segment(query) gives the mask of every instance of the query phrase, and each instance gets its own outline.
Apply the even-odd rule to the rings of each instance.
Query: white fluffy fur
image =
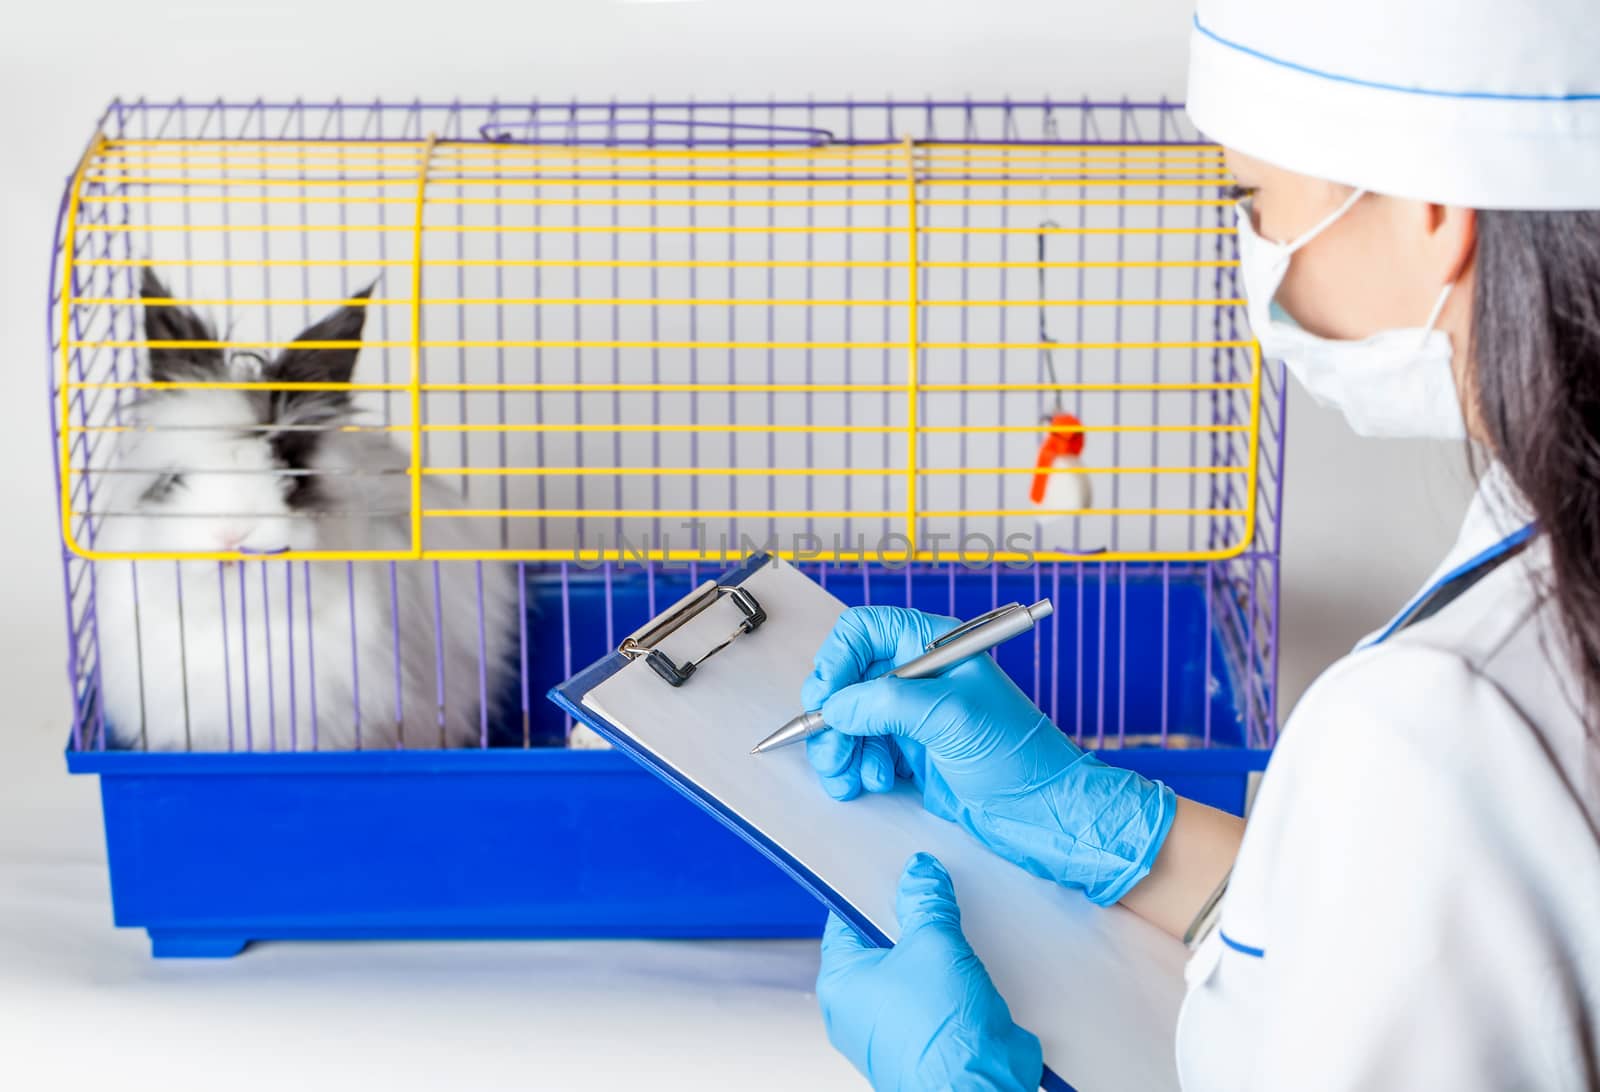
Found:
[[[160,750],[287,750],[475,745],[480,733],[480,664],[490,703],[500,695],[514,667],[518,612],[514,568],[497,562],[395,563],[379,563],[267,561],[239,564],[208,562],[99,563],[96,574],[102,694],[115,745]],[[112,474],[107,497],[97,508],[139,514],[104,519],[96,545],[105,550],[223,550],[239,544],[250,551],[409,548],[408,455],[377,432],[332,432],[320,437],[312,460],[320,485],[316,508],[345,516],[297,517],[284,501],[290,480],[274,472],[277,465],[251,398],[238,391],[182,391],[154,396],[135,411],[143,430],[120,433],[115,466],[142,472]],[[483,548],[483,525],[462,519],[429,521],[428,546],[449,549]],[[460,498],[425,478],[424,508],[452,507]],[[144,497],[163,472],[182,472],[183,484],[157,500]],[[480,656],[478,580],[482,579],[482,639]],[[248,378],[239,367],[227,378]]]

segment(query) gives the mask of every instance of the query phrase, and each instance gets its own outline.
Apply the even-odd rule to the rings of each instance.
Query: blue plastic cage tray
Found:
[[[695,805],[618,752],[522,746],[523,710],[514,703],[502,726],[518,745],[456,751],[188,754],[68,750],[69,770],[100,775],[115,922],[149,931],[155,956],[229,956],[253,940],[377,938],[737,938],[813,936],[821,931],[823,908],[774,864]],[[1064,566],[1053,581],[1036,570],[834,571],[828,588],[847,603],[903,603],[968,617],[996,603],[1055,593],[1059,622],[1002,648],[998,657],[1019,684],[1109,760],[1165,781],[1184,795],[1240,814],[1253,772],[1264,768],[1268,752],[1247,747],[1227,641],[1207,638],[1223,615],[1208,606],[1203,566],[1184,570]],[[565,717],[538,697],[563,678],[566,663],[578,669],[607,654],[607,598],[623,634],[647,618],[645,574],[615,570],[608,574],[529,574],[529,722],[535,740],[560,739]],[[669,603],[692,587],[688,572],[653,573],[657,599]],[[1171,735],[1156,746],[1161,726],[1209,727],[1209,737]],[[561,647],[560,617],[571,629],[570,651]]]

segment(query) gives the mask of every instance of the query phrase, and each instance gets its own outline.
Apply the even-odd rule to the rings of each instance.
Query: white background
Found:
[[[61,186],[106,102],[113,97],[416,98],[832,95],[1182,96],[1190,0],[993,0],[980,4],[932,0],[691,0],[625,4],[607,0],[449,0],[361,4],[352,0],[16,1],[0,27],[0,346],[7,369],[0,418],[6,501],[0,519],[0,689],[11,705],[0,735],[0,1082],[38,1089],[98,1084],[169,1089],[346,1086],[504,1088],[615,1087],[625,1071],[684,1086],[815,1087],[848,1080],[849,1070],[828,1052],[807,991],[815,968],[811,945],[273,945],[224,965],[154,965],[140,935],[111,931],[93,781],[66,778],[60,757],[67,707],[61,586],[45,414],[44,303],[51,231]],[[1459,448],[1355,440],[1336,417],[1313,408],[1297,390],[1290,403],[1283,652],[1285,709],[1317,672],[1403,600],[1448,545],[1468,487]]]

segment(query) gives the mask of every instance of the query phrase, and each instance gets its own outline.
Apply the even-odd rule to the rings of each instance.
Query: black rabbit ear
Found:
[[[158,277],[147,266],[143,271],[140,288],[141,297],[144,302],[144,328],[146,341],[215,341],[217,336],[208,323],[188,308],[161,301],[170,301],[172,297]],[[169,348],[148,348],[150,378],[157,382],[178,381],[220,373],[224,366],[224,356],[219,348]]]
[[[302,332],[295,340],[272,364],[270,370],[275,379],[286,382],[350,383],[360,347],[321,348],[301,347],[304,342],[359,342],[362,336],[367,307],[363,304],[352,304],[342,308]],[[306,395],[340,402],[348,401],[347,392],[317,392],[285,391],[287,402]],[[369,286],[351,298],[362,301],[369,299],[374,286]]]

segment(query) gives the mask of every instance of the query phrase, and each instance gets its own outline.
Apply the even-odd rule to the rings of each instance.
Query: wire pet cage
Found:
[[[797,935],[816,932],[822,912],[772,864],[614,752],[587,748],[543,693],[732,560],[760,548],[797,560],[840,598],[970,615],[1009,599],[1053,597],[1056,616],[998,657],[1065,732],[1191,796],[1238,811],[1275,735],[1284,378],[1243,334],[1226,175],[1218,150],[1198,141],[1175,103],[1080,102],[456,103],[123,103],[108,108],[64,194],[52,265],[48,345],[74,707],[68,768],[101,776],[117,923],[148,928],[157,955],[229,955],[254,938],[359,936]]]

